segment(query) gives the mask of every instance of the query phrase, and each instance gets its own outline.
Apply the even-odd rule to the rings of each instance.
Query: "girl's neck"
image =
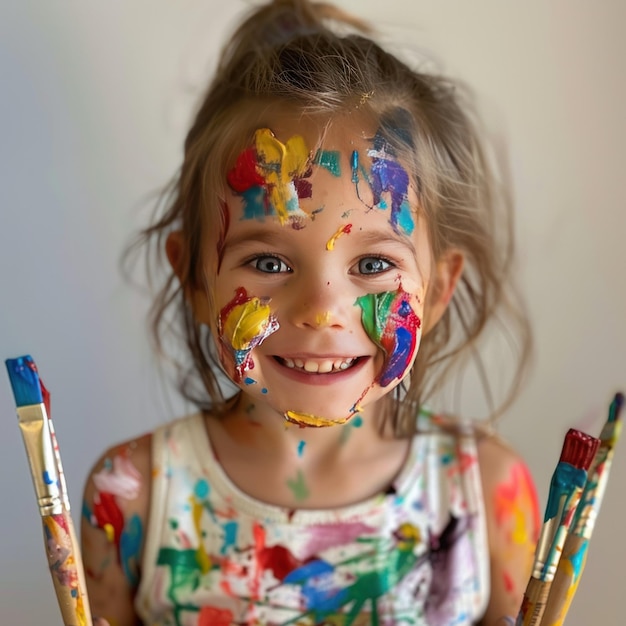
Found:
[[[295,453],[301,457],[305,448],[309,459],[315,456],[324,456],[332,453],[344,455],[365,451],[381,443],[395,438],[390,422],[384,418],[388,408],[388,400],[384,399],[367,407],[360,413],[344,424],[320,428],[303,428],[289,423],[277,412],[267,406],[259,407],[242,392],[233,403],[231,409],[220,418],[222,428],[234,439],[243,445],[249,446],[258,452],[266,451],[274,455],[291,456]]]
[[[233,483],[246,494],[262,502],[292,509],[306,508],[321,509],[340,507],[362,501],[385,491],[403,466],[411,443],[407,440],[395,438],[388,427],[384,427],[383,412],[384,406],[374,405],[345,424],[324,428],[302,428],[288,424],[278,413],[255,410],[243,393],[227,413],[219,418],[207,417],[207,427],[211,444],[221,466]]]

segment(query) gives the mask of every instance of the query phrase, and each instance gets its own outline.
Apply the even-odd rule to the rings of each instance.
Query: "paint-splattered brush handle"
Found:
[[[541,626],[562,626],[578,586],[587,557],[588,539],[570,533],[565,542],[554,580],[550,586],[549,595],[541,622]]]
[[[7,360],[6,364],[17,407],[18,422],[25,446],[43,528],[45,551],[57,598],[65,626],[91,626],[91,618],[80,551],[70,512],[69,502],[61,462],[60,452],[49,414],[49,395],[40,380],[35,363],[29,355]]]

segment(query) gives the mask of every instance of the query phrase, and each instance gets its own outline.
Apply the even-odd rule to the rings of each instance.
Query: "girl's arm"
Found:
[[[489,542],[491,577],[491,592],[488,607],[480,624],[484,626],[511,623],[506,618],[513,618],[517,616],[531,571],[540,524],[537,494],[533,480],[527,467],[518,455],[500,440],[494,437],[486,437],[479,445],[478,453],[481,470]]]
[[[135,612],[133,604],[141,573],[140,566],[148,515],[151,469],[151,435],[142,437],[108,449],[96,463],[88,477],[84,493],[84,501],[81,519],[81,540],[87,587],[92,614],[105,619],[115,626],[135,626],[141,623]]]

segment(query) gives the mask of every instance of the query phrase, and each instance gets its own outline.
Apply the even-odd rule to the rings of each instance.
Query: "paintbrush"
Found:
[[[545,608],[550,588],[567,533],[587,479],[587,473],[599,445],[599,440],[575,429],[570,429],[566,435],[558,464],[552,477],[544,520],[536,550],[532,573],[528,583],[516,622],[516,626],[539,626]]]
[[[614,448],[620,436],[622,423],[619,418],[624,402],[624,395],[618,392],[610,405],[608,418],[600,434],[600,445],[589,470],[587,482],[575,513],[564,545],[541,624],[547,626],[562,626],[579,583],[586,560],[588,546],[602,502],[612,462]]]
[[[49,395],[39,377],[35,363],[29,355],[5,361],[17,408],[18,422],[25,446],[42,521],[46,554],[55,590],[65,626],[90,626],[92,622],[86,593],[85,580],[79,547],[70,513],[70,505],[62,467],[60,454],[49,411]]]

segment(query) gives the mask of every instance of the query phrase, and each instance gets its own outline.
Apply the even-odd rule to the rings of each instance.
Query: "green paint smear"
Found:
[[[339,151],[326,151],[318,149],[314,158],[313,163],[322,167],[327,170],[332,174],[337,177],[341,176],[340,155]]]
[[[384,292],[376,294],[367,294],[357,298],[356,303],[362,310],[361,320],[364,328],[369,337],[379,346],[386,322],[389,316],[391,307],[397,295],[397,292]]]
[[[306,499],[309,495],[309,491],[305,481],[303,470],[299,470],[295,479],[288,479],[287,482],[288,487],[292,490],[294,496],[297,501],[301,501]]]

